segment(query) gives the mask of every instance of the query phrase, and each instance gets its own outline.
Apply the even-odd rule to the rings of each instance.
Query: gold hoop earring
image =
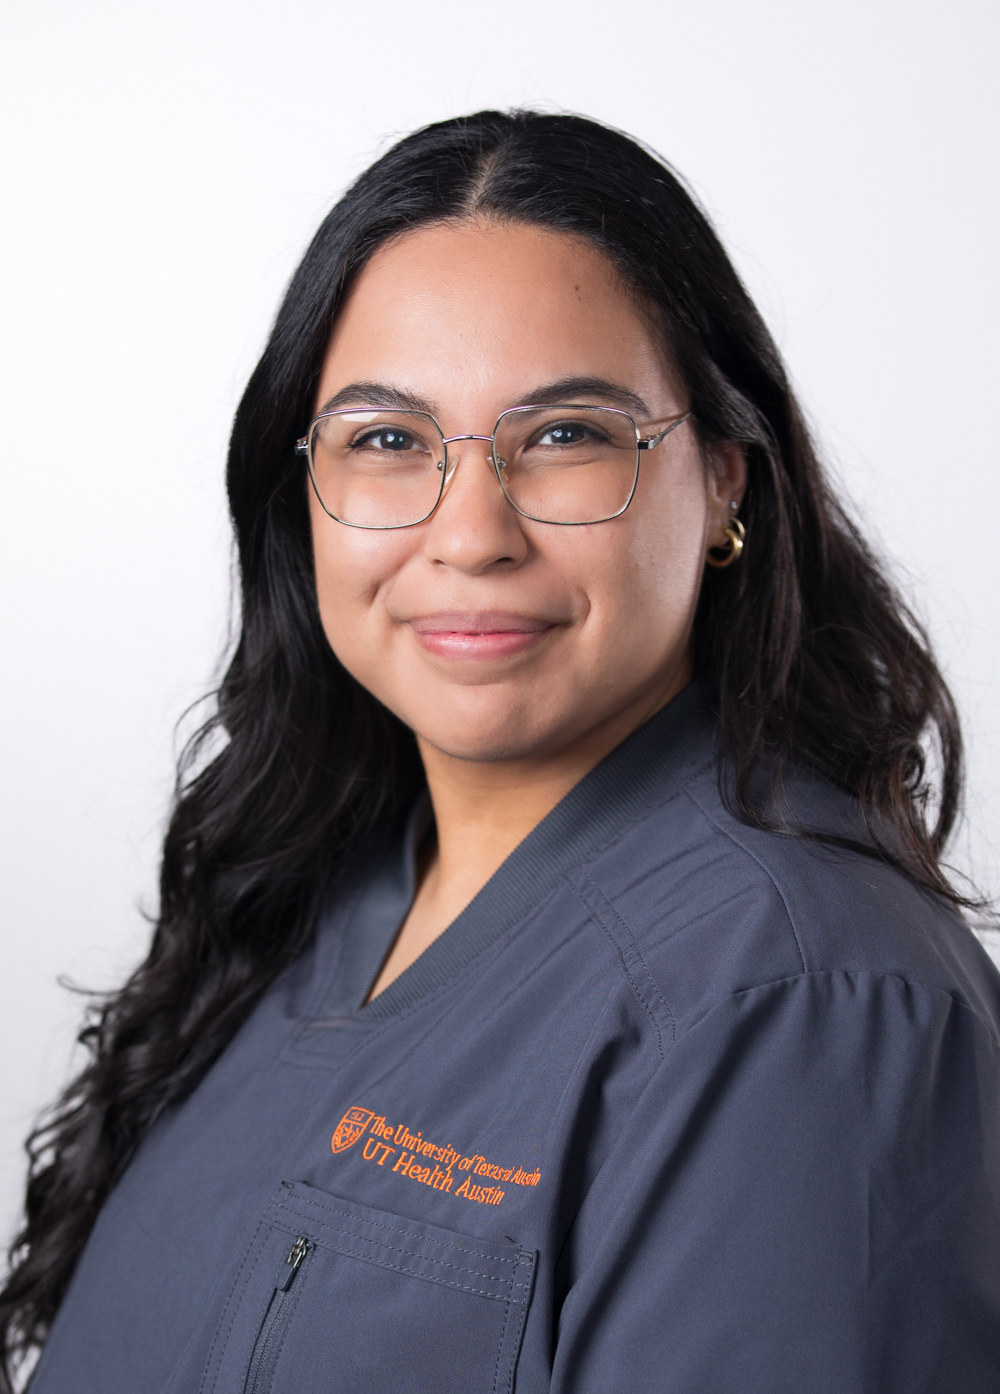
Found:
[[[746,534],[744,526],[737,518],[733,518],[724,529],[725,534],[728,540],[728,549],[722,556],[712,555],[722,549],[710,549],[706,556],[706,564],[719,569],[727,567],[739,560],[743,551]]]

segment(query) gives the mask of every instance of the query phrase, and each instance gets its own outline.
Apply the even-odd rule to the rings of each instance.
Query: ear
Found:
[[[725,527],[738,514],[747,486],[747,466],[744,446],[737,442],[720,442],[712,445],[706,476],[708,510],[706,520],[705,550],[727,546]]]

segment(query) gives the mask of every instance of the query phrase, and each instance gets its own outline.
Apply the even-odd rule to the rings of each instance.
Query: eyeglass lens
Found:
[[[627,507],[635,487],[639,459],[635,424],[627,413],[600,407],[557,406],[510,409],[501,416],[494,435],[493,464],[508,500],[523,514],[538,521],[567,524],[597,522],[616,516]],[[325,510],[336,519],[354,526],[377,529],[410,526],[427,518],[436,508],[444,485],[447,448],[433,419],[424,413],[377,409],[353,409],[326,414],[313,423],[308,456],[314,485]]]

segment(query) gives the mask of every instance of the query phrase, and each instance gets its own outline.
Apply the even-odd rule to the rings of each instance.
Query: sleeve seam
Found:
[[[866,979],[875,984],[899,983],[903,986],[947,999],[952,1006],[967,1014],[989,1039],[995,1051],[1000,1055],[1000,1038],[992,1023],[983,1017],[973,1004],[964,1001],[946,988],[933,985],[915,977],[907,977],[895,972],[867,969],[830,968],[809,970],[751,984],[730,991],[712,1000],[694,1017],[683,1024],[678,1032],[678,1041],[685,1039],[690,1033],[700,1028],[703,1022],[728,1004],[736,1004],[739,1000],[752,994],[820,979]]]
[[[956,1007],[970,1014],[996,1042],[996,1034],[971,1003],[964,1001],[953,992],[945,988],[929,983],[918,977],[908,977],[896,972],[869,969],[829,968],[805,970],[799,974],[793,974],[735,989],[714,1005],[720,1005],[723,1000],[733,1000],[754,992],[815,979],[847,978],[866,979],[876,982],[897,982],[908,988],[916,988],[931,994],[947,998]]]

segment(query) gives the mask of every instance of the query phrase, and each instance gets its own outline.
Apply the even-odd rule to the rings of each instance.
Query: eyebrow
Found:
[[[566,378],[536,387],[519,402],[512,404],[517,406],[571,404],[581,397],[598,397],[609,404],[617,406],[634,414],[648,417],[649,410],[645,402],[638,394],[623,386],[599,377],[579,376]]]
[[[433,415],[433,404],[419,396],[387,384],[372,382],[356,382],[345,387],[324,403],[317,415],[349,406],[361,407],[370,406],[383,408],[426,412]]]
[[[649,418],[649,408],[640,396],[624,386],[599,377],[577,376],[560,379],[534,388],[511,406],[571,404],[582,397],[596,397],[640,417]],[[371,406],[381,408],[424,412],[433,416],[436,404],[418,395],[389,384],[374,382],[356,382],[341,389],[323,404],[318,414],[353,406],[358,407]]]

